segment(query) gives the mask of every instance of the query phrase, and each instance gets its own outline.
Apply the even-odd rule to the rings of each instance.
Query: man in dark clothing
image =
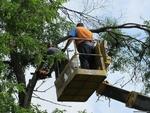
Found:
[[[94,56],[90,55],[93,54],[94,54],[94,47],[91,43],[91,46],[89,42],[89,45],[88,42],[83,42],[77,46],[77,49],[80,54],[81,52],[81,55],[79,55],[80,62],[81,64],[81,68],[88,69],[95,69],[95,67],[93,63],[94,63]]]
[[[38,74],[40,79],[45,79],[43,78],[51,77],[51,73],[54,71],[55,71],[55,77],[58,78],[58,77],[62,71],[66,64],[68,60],[67,61],[67,57],[66,59],[62,59],[61,62],[59,59],[59,62],[56,58],[57,54],[58,54],[60,53],[61,55],[61,50],[55,47],[53,47],[50,43],[48,46],[47,55],[47,59],[46,57],[45,62],[42,62],[41,67],[38,71],[40,73]],[[49,64],[48,59],[48,57],[50,57],[53,56],[52,59],[53,57],[53,63],[51,64]]]

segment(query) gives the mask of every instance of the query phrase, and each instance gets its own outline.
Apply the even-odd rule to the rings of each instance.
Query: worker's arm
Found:
[[[68,35],[70,39],[68,39],[68,41],[65,47],[63,47],[65,48],[61,50],[64,52],[65,51],[72,41],[73,38],[76,37],[77,37],[77,32],[75,27],[71,29],[68,33]]]
[[[69,38],[66,45],[62,50],[64,53],[65,51],[68,47],[72,41],[71,37],[70,40]]]
[[[66,40],[71,36],[66,36],[64,37],[63,37],[57,40],[56,41],[55,45],[57,45]]]

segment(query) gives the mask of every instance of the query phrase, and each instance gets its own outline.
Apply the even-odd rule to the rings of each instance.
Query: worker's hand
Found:
[[[60,51],[65,52],[65,48],[64,48]]]

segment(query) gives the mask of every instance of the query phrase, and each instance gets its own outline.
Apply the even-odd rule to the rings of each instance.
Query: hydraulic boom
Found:
[[[110,98],[114,99],[121,102],[125,103],[127,107],[133,108],[144,111],[150,111],[150,97],[145,96],[133,91],[131,92],[127,91],[123,89],[112,86],[107,83],[103,82],[104,83],[101,83],[98,90],[97,89],[97,94],[103,95]]]

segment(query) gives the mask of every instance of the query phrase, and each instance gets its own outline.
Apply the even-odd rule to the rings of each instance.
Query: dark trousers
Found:
[[[95,47],[91,44],[92,45],[85,43],[87,42],[83,42],[77,46],[77,47],[79,53],[84,53],[85,55],[80,54],[79,57],[81,65],[81,68],[86,69],[95,69],[95,68],[94,64],[95,60],[94,56],[88,54],[94,54],[95,53],[94,48]]]

